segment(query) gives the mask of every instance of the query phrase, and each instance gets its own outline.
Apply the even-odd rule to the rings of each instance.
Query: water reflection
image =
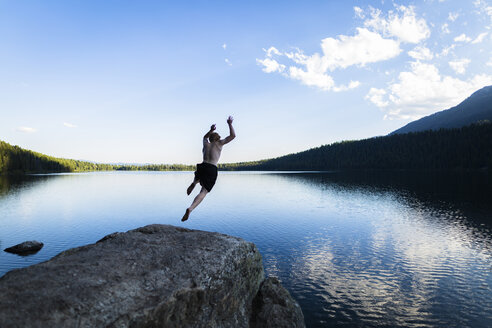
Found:
[[[400,173],[394,173],[378,178],[367,173],[331,173],[327,174],[284,175],[285,179],[294,180],[318,191],[322,190],[323,196],[337,203],[339,197],[343,197],[345,202],[344,215],[349,222],[326,229],[318,235],[306,238],[303,246],[297,253],[293,271],[297,273],[292,281],[292,288],[300,295],[302,290],[310,290],[307,296],[301,297],[305,312],[309,312],[309,325],[322,327],[326,322],[335,322],[340,325],[361,326],[487,327],[492,321],[491,309],[477,304],[491,304],[491,265],[490,202],[486,201],[491,194],[488,175],[478,174],[469,179],[451,180],[455,176],[447,174],[435,175],[431,179],[423,173],[416,176]],[[316,303],[323,303],[323,312],[309,306]],[[351,217],[355,212],[359,226],[352,226]],[[352,228],[348,231],[344,228],[348,225]]]
[[[31,185],[37,182],[45,181],[50,178],[48,176],[18,175],[0,175],[0,199],[3,197],[16,192],[18,190],[23,188],[27,188]]]

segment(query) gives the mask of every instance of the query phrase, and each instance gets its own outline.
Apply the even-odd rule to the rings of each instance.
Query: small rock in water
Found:
[[[40,242],[36,241],[27,241],[22,243],[21,243],[11,247],[5,249],[4,251],[7,252],[16,254],[21,255],[28,255],[33,254],[40,250],[43,246],[44,244]]]

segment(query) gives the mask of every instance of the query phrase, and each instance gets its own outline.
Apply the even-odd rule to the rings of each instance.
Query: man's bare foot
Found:
[[[180,220],[183,222],[187,220],[188,220],[190,214],[190,210],[188,209],[186,209],[186,211],[182,219]]]
[[[196,184],[194,183],[192,183],[187,189],[187,195],[190,195],[194,188]]]

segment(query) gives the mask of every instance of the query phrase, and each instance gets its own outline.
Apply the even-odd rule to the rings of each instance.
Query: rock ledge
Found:
[[[167,225],[150,225],[123,233],[113,233],[103,238],[97,243],[67,250],[48,261],[22,269],[12,270],[0,279],[0,317],[3,327],[236,327],[304,327],[304,321],[299,306],[276,280],[264,280],[264,275],[261,256],[255,245],[238,238],[217,233],[186,229]],[[278,300],[279,294],[283,301]]]

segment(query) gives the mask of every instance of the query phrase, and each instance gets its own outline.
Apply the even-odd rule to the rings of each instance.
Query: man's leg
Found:
[[[203,187],[202,187],[200,192],[195,198],[190,206],[186,211],[181,221],[186,221],[188,218],[191,212],[192,211],[198,206],[208,193],[208,191]]]
[[[200,182],[198,181],[200,180],[195,177],[193,182],[191,184],[187,189],[187,195],[190,195],[193,190],[198,182]]]

